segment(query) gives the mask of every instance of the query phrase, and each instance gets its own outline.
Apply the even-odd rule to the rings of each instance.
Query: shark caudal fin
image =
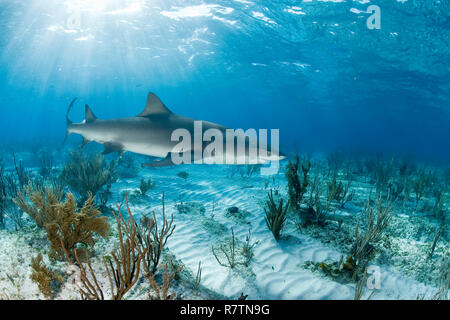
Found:
[[[75,103],[77,99],[76,96],[71,102],[67,110],[66,115],[66,130],[65,137],[63,141],[62,145],[64,145],[67,139],[67,138],[70,134],[68,130],[70,125],[72,124],[72,122],[69,117],[69,114]]]

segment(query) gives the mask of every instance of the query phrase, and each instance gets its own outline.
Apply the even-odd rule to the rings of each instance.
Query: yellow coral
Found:
[[[347,256],[346,262],[343,264],[343,268],[347,270],[352,271],[354,268],[354,264],[353,257],[351,256]]]
[[[32,258],[31,266],[32,268],[31,280],[37,284],[39,289],[44,296],[48,299],[52,299],[55,295],[54,290],[52,287],[52,283],[56,282],[60,286],[64,282],[64,278],[56,272],[51,270],[47,268],[43,262],[42,255],[40,252],[35,258]]]
[[[109,223],[107,217],[100,216],[101,212],[94,206],[94,197],[90,194],[83,207],[78,212],[78,209],[74,195],[70,192],[66,195],[66,199],[62,203],[62,193],[55,191],[50,187],[33,189],[32,186],[28,186],[25,190],[21,191],[14,200],[17,205],[34,219],[38,226],[43,227],[47,233],[47,237],[51,244],[49,257],[56,259],[64,259],[64,253],[61,247],[60,238],[62,240],[66,249],[70,252],[79,244],[91,247],[95,244],[94,232],[95,233],[105,238],[109,233]]]

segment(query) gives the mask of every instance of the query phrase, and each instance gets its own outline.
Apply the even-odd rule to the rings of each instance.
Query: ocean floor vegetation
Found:
[[[450,170],[448,166],[393,156],[336,152],[326,155],[293,155],[281,163],[278,174],[263,177],[259,173],[260,166],[191,166],[156,168],[140,168],[141,158],[132,154],[100,156],[86,151],[64,152],[66,161],[56,161],[55,151],[44,150],[37,152],[5,152],[0,164],[0,299],[83,299],[90,300],[159,299],[448,299],[450,282],[449,209]]]

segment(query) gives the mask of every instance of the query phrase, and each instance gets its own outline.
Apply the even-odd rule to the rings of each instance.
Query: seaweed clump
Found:
[[[53,299],[56,294],[59,290],[61,286],[65,281],[63,276],[57,272],[49,269],[43,262],[43,258],[40,252],[36,257],[32,258],[31,264],[32,270],[32,274],[30,275],[30,279],[37,284],[40,291],[47,299]]]
[[[300,165],[300,160],[297,154],[294,157],[293,161],[289,161],[285,175],[288,183],[288,193],[290,202],[290,206],[295,210],[299,209],[301,202],[309,184],[309,173],[311,166],[310,160],[308,160],[301,164],[301,168],[303,175],[303,179],[301,180],[298,174]]]
[[[286,214],[290,204],[289,200],[286,206],[283,206],[283,199],[281,199],[277,205],[274,200],[272,189],[268,195],[269,200],[267,202],[267,208],[264,208],[265,214],[265,220],[268,227],[271,231],[274,237],[278,241],[280,238],[282,228],[283,229],[286,218]]]
[[[135,159],[133,155],[127,153],[118,158],[117,165],[116,167],[115,165],[115,171],[118,175],[119,177],[124,178],[134,178],[138,176],[141,168],[140,166]]]
[[[374,206],[370,206],[370,198],[364,211],[367,225],[367,229],[361,233],[360,228],[359,218],[355,229],[355,241],[351,250],[352,259],[348,262],[351,262],[353,267],[353,277],[355,278],[362,274],[362,273],[367,267],[369,263],[373,258],[376,252],[376,245],[381,239],[390,222],[391,219],[394,214],[390,200],[390,196],[389,193],[385,203],[380,195]]]
[[[189,175],[187,172],[183,171],[178,173],[177,172],[177,176],[180,178],[184,179],[186,181],[188,179]]]
[[[249,267],[250,263],[254,256],[253,249],[260,241],[252,242],[251,239],[251,233],[250,229],[246,237],[245,242],[240,241],[235,238],[235,234],[233,229],[231,229],[231,237],[223,241],[216,245],[211,247],[211,250],[219,265],[232,269],[238,266]]]
[[[345,263],[342,255],[340,261],[335,261],[327,260],[320,262],[309,261],[305,262],[305,267],[313,271],[321,271],[325,276],[330,278],[340,283],[352,283],[353,265],[352,256],[347,256]]]
[[[149,299],[154,300],[174,300],[177,296],[176,292],[170,293],[169,295],[169,289],[171,286],[172,282],[181,271],[182,271],[185,266],[181,265],[175,268],[172,260],[170,260],[170,271],[168,267],[169,264],[167,262],[163,267],[164,271],[162,277],[163,277],[161,286],[160,284],[159,286],[155,279],[155,275],[153,275],[148,278],[151,286],[153,288],[154,294],[148,293]]]
[[[97,155],[91,158],[87,158],[80,152],[71,152],[71,161],[65,164],[60,176],[61,182],[70,186],[81,197],[81,201],[86,201],[90,194],[95,196],[102,188],[115,182],[117,178],[115,171],[115,166],[113,161],[107,163],[102,155]]]
[[[13,202],[13,200],[17,195],[18,191],[31,181],[32,177],[30,171],[26,170],[21,161],[17,164],[14,152],[13,154],[14,162],[14,170],[11,172],[6,171],[4,161],[0,158],[0,229],[6,228],[7,217],[15,225],[15,229],[18,230],[24,228],[25,222],[22,218],[22,213]]]
[[[156,183],[151,180],[153,179],[149,178],[146,180],[143,178],[141,178],[139,188],[139,190],[142,196],[145,196],[148,192],[150,190],[155,188],[156,187]]]
[[[330,204],[334,199],[342,210],[345,206],[345,204],[353,200],[354,195],[354,191],[350,191],[351,184],[351,180],[347,181],[346,185],[341,181],[337,182],[337,172],[335,171],[333,175],[332,179],[327,185],[328,189],[327,200]]]
[[[68,192],[63,203],[63,193],[61,189],[53,189],[48,186],[44,188],[34,188],[30,183],[25,189],[20,191],[14,201],[19,208],[30,216],[36,223],[40,227],[44,229],[47,233],[47,237],[50,242],[50,250],[49,257],[59,260],[64,259],[64,253],[61,247],[60,238],[67,250],[73,250],[80,244],[91,247],[95,244],[96,240],[94,236],[95,233],[105,238],[109,233],[110,229],[108,219],[100,214],[102,213],[94,206],[94,198],[91,193],[81,209],[78,208],[74,195],[70,192]]]

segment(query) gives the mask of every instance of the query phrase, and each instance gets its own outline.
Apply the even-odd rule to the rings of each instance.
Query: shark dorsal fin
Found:
[[[86,104],[85,107],[85,119],[86,123],[92,122],[96,120],[97,118],[92,111],[90,107]]]
[[[150,92],[148,96],[145,109],[137,116],[139,117],[143,117],[151,115],[164,114],[170,114],[172,113],[162,102],[156,95]]]

